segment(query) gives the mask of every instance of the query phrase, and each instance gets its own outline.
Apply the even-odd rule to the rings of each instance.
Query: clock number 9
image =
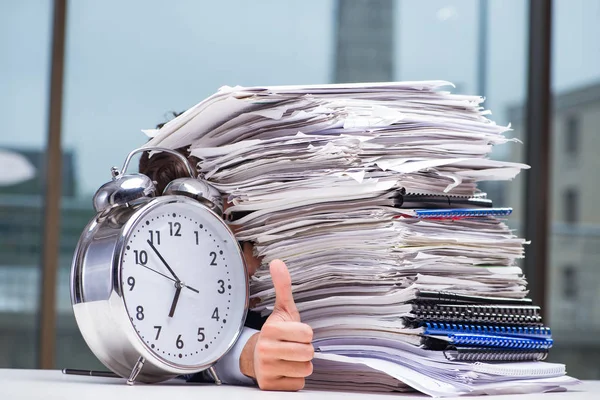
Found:
[[[182,349],[184,347],[184,343],[181,339],[182,334],[181,336],[180,334],[177,338],[176,342],[176,346],[178,349]]]
[[[220,294],[224,294],[225,293],[224,282],[223,280],[218,280],[218,285],[219,283],[220,287],[218,290],[219,295]]]
[[[130,287],[130,291],[132,291],[135,285],[135,278],[133,276],[129,276],[131,277],[128,277],[127,282]]]

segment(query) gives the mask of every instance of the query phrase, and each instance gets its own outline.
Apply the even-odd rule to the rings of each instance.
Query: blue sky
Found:
[[[110,165],[121,165],[127,152],[145,141],[141,130],[164,120],[168,111],[185,109],[211,94],[222,85],[291,84],[330,82],[332,78],[335,42],[335,0],[244,1],[146,0],[69,1],[63,134],[63,147],[75,151],[80,193],[87,196],[108,179]],[[0,1],[0,119],[3,127],[0,146],[39,148],[45,145],[49,66],[51,0]],[[475,94],[477,78],[478,0],[395,1],[395,80],[444,79],[455,82],[461,92]],[[526,88],[527,0],[490,0],[488,20],[488,106],[497,122],[507,124],[506,107],[523,101]],[[553,87],[562,91],[600,80],[600,0],[554,0]]]

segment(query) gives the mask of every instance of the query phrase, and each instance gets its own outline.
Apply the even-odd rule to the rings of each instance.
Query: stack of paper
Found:
[[[487,159],[492,147],[510,141],[502,135],[507,129],[488,120],[477,96],[453,95],[440,89],[448,83],[433,82],[237,88],[226,87],[156,131],[150,129],[148,146],[187,148],[201,160],[197,170],[227,196],[231,204],[225,216],[238,227],[237,239],[252,242],[264,265],[250,281],[254,309],[268,315],[275,301],[267,265],[274,258],[284,259],[292,275],[294,297],[303,321],[313,326],[317,354],[309,386],[335,389],[406,390],[408,386],[437,397],[481,393],[546,391],[578,381],[565,376],[565,365],[542,363],[552,342],[549,330],[542,324],[538,308],[527,299],[526,281],[515,260],[524,257],[524,240],[515,236],[501,219],[512,210],[495,208],[476,185],[481,180],[512,180],[526,165]]]

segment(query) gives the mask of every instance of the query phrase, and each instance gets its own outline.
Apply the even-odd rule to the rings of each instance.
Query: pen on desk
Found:
[[[122,377],[112,372],[104,371],[83,370],[77,369],[64,369],[62,370],[63,374],[72,375],[90,376],[95,377],[121,378]]]

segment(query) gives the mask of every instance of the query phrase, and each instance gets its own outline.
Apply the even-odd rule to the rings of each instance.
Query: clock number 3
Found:
[[[218,290],[219,295],[220,294],[224,294],[225,292],[224,281],[222,280],[218,280],[218,285],[219,283],[220,287]]]

